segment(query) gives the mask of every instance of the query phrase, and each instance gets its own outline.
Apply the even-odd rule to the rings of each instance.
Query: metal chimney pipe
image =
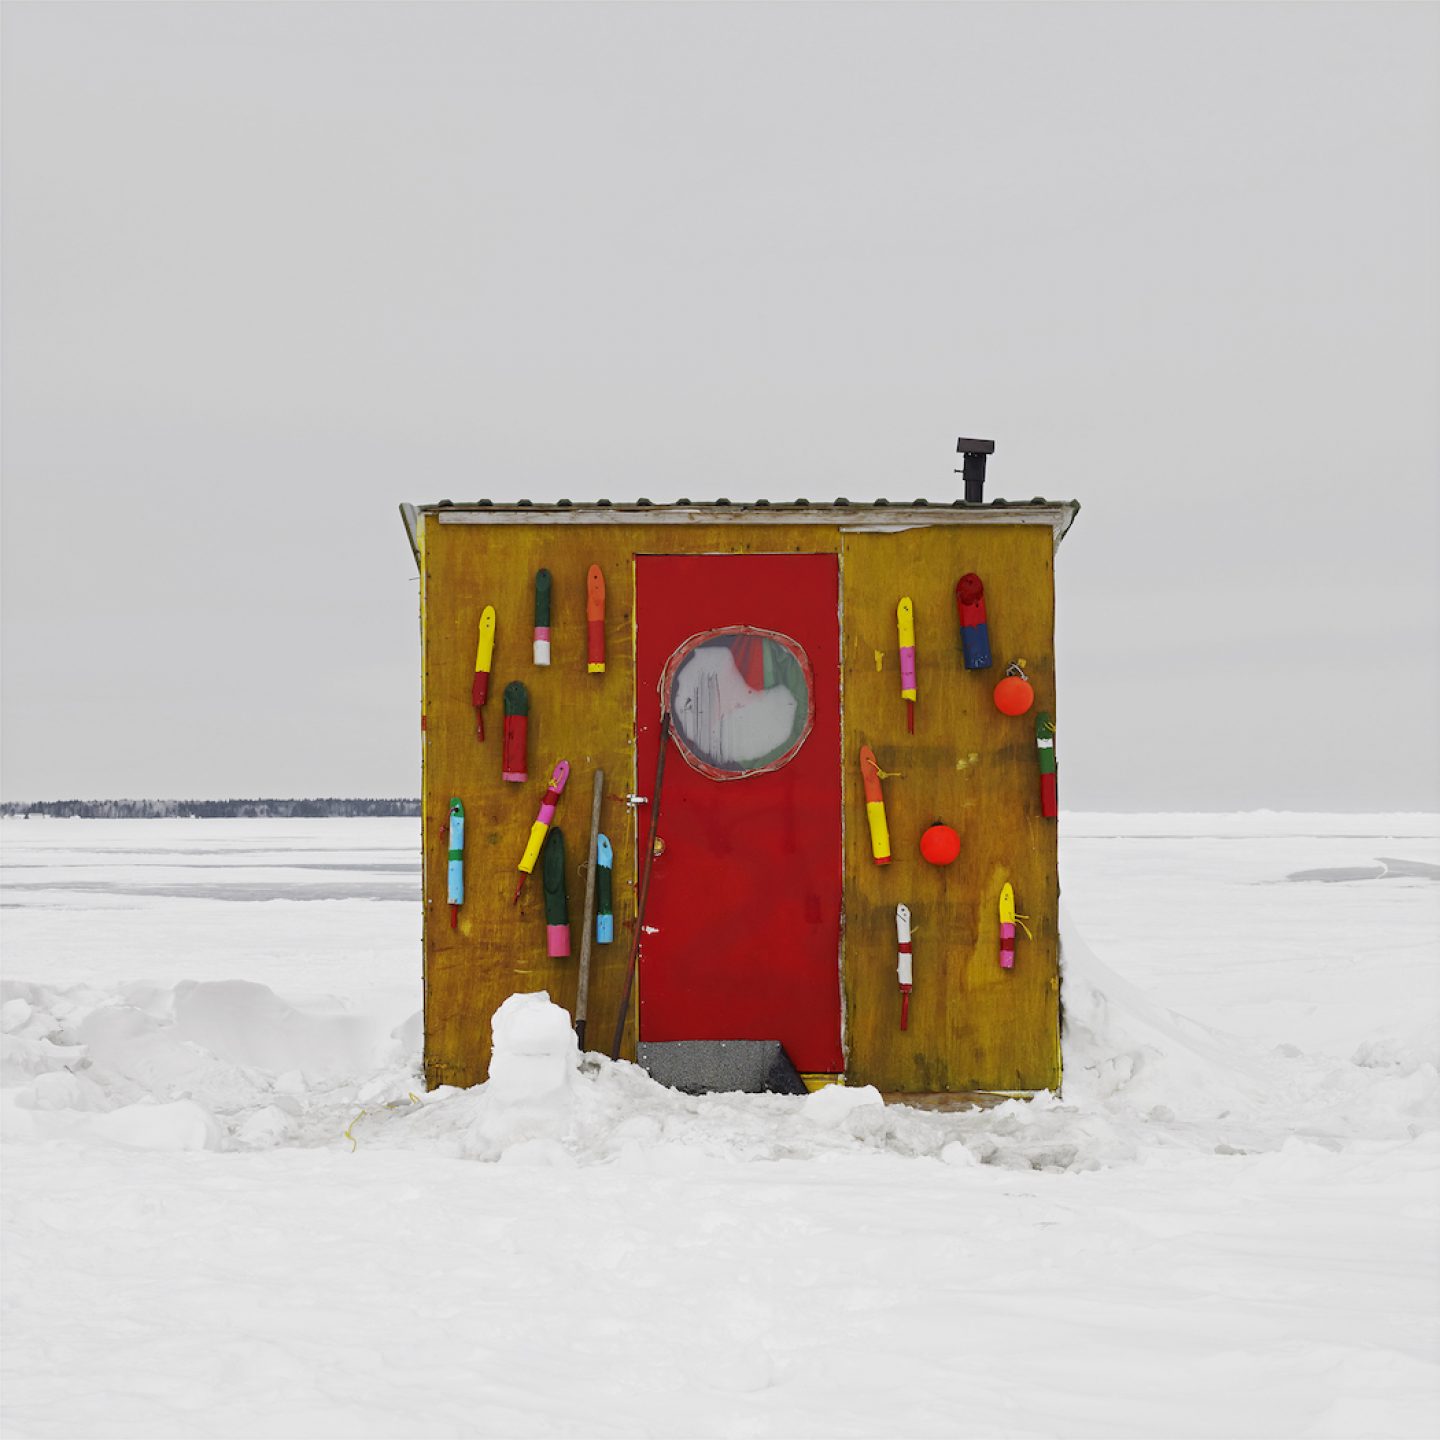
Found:
[[[994,440],[961,437],[957,442],[957,452],[964,455],[963,473],[963,478],[965,503],[983,503],[983,495],[987,456],[994,453],[995,444]]]

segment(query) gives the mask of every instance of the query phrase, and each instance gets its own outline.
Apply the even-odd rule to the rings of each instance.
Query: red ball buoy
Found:
[[[921,855],[930,863],[938,866],[949,865],[958,857],[961,847],[960,837],[953,828],[937,821],[923,832],[920,842]]]
[[[1011,717],[1022,715],[1030,709],[1034,701],[1034,690],[1028,680],[1019,675],[1007,675],[999,681],[994,690],[994,703],[1001,712]]]

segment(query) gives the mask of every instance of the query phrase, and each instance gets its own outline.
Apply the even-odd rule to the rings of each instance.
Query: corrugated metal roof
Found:
[[[1055,501],[1037,497],[1022,502],[997,498],[977,504],[960,499],[935,501],[923,497],[902,502],[885,499],[852,501],[845,497],[813,502],[804,496],[790,501],[716,499],[696,501],[686,498],[661,502],[640,498],[616,502],[606,498],[579,501],[563,498],[550,503],[529,500],[497,501],[487,498],[460,503],[447,499],[418,505],[403,504],[399,507],[418,564],[418,525],[420,515],[436,515],[441,523],[707,523],[721,518],[748,525],[769,519],[875,529],[961,523],[1049,523],[1058,546],[1081,508],[1077,501]]]
[[[995,508],[1051,506],[1078,507],[1078,502],[1050,500],[1038,496],[1024,502],[1000,498],[974,503],[958,499],[947,501],[924,498],[892,501],[886,498],[852,501],[845,497],[824,501],[813,501],[803,497],[788,501],[755,500],[735,501],[725,498],[695,501],[688,498],[657,502],[644,497],[631,500],[613,501],[606,498],[576,501],[564,498],[551,502],[538,502],[527,499],[500,501],[484,498],[472,501],[439,500],[415,505],[416,511],[433,512],[445,509],[490,509],[551,511],[590,508],[648,508],[663,509],[717,507],[753,509],[924,508],[928,507],[982,511]]]

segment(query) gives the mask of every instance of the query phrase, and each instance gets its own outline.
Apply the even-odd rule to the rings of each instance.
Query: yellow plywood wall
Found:
[[[960,526],[843,537],[844,746],[847,755],[845,989],[851,1081],[907,1093],[1030,1090],[1058,1087],[1060,1076],[1058,989],[1056,822],[1040,817],[1034,714],[1006,718],[993,706],[993,689],[1010,660],[1024,658],[1039,709],[1054,715],[1052,535],[1039,527]],[[992,668],[969,673],[961,662],[953,585],[971,569],[985,582]],[[870,743],[883,770],[900,773],[883,783],[894,860],[886,867],[873,864],[859,786],[858,749]],[[914,600],[919,701],[914,736],[906,733],[900,687],[895,608],[902,593]],[[914,981],[908,1030],[900,1032],[894,907],[902,901],[911,907]],[[1008,879],[1035,939],[1019,933],[1014,970],[999,968],[998,892]],[[961,856],[949,867],[933,867],[919,855],[919,835],[936,818],[956,828],[962,839]]]
[[[635,821],[618,797],[635,791],[632,597],[635,554],[837,552],[842,556],[846,954],[843,968],[849,1081],[906,1093],[1053,1088],[1059,1081],[1055,823],[1039,819],[1033,714],[1010,721],[994,710],[990,692],[1011,657],[1025,656],[1040,707],[1053,711],[1051,530],[1046,526],[942,526],[893,534],[849,533],[817,525],[443,525],[427,514],[421,535],[424,680],[425,1066],[429,1086],[478,1084],[488,1074],[491,1014],[512,992],[538,990],[574,1010],[593,770],[607,772],[602,827],[615,847],[615,942],[592,949],[587,1046],[608,1049],[623,986],[635,909]],[[574,957],[548,960],[538,874],[512,907],[517,862],[551,767],[563,757],[573,769],[556,821],[565,832]],[[986,581],[994,670],[972,675],[960,666],[953,586],[967,568]],[[863,739],[899,777],[885,782],[895,861],[877,868],[870,859],[857,754]],[[500,781],[503,686],[515,678],[530,689],[529,784]],[[904,592],[915,601],[920,694],[916,735],[906,735],[899,686],[895,604]],[[486,603],[496,606],[498,626],[484,744],[476,741],[470,695],[479,615]],[[466,899],[456,931],[447,924],[445,822],[453,795],[466,809]],[[914,911],[915,983],[909,1031],[899,1032],[893,907],[903,899]],[[607,672],[586,674],[585,576],[593,562],[607,580]],[[1036,938],[1020,937],[1014,973],[998,969],[998,891],[1009,878]],[[542,565],[554,575],[551,667],[532,665],[533,576]],[[961,831],[965,848],[955,866],[937,872],[919,858],[918,834],[938,814]],[[634,1055],[634,1001],[623,1055]]]

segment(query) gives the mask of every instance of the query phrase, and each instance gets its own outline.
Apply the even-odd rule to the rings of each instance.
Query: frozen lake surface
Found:
[[[412,819],[265,821],[3,821],[5,1435],[10,1436],[1432,1436],[1440,1426],[1440,817],[1268,815],[1063,816],[1065,1096],[951,1116],[883,1106],[864,1089],[794,1097],[679,1097],[634,1069],[541,1047],[483,1088],[420,1092],[418,822]]]

